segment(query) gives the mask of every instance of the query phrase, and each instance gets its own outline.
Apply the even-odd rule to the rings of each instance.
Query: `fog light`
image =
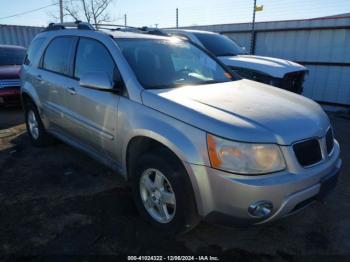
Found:
[[[265,218],[269,217],[272,212],[273,208],[273,204],[271,202],[267,201],[258,201],[258,202],[251,204],[248,209],[248,213],[252,216],[258,218]]]

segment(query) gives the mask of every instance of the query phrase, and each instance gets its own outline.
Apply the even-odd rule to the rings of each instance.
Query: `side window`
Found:
[[[58,37],[51,42],[46,50],[44,55],[42,67],[47,70],[55,72],[66,75],[70,75],[70,63],[72,56],[75,39],[70,37]]]
[[[74,76],[79,79],[83,75],[90,72],[99,71],[106,72],[109,76],[112,81],[114,78],[115,64],[110,54],[104,45],[97,41],[92,39],[81,38],[78,47],[76,56],[75,69]]]
[[[24,63],[26,65],[30,65],[33,61],[34,58],[37,57],[41,46],[43,43],[45,39],[46,38],[36,38],[36,39],[32,41],[26,55]]]

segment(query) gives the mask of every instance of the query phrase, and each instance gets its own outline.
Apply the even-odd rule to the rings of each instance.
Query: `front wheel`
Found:
[[[133,193],[136,204],[139,211],[148,221],[156,227],[173,234],[185,232],[194,227],[199,221],[194,200],[193,191],[187,174],[181,164],[174,160],[174,156],[169,155],[167,151],[163,150],[158,151],[141,156],[136,163],[136,167],[133,173]]]
[[[152,218],[159,223],[167,223],[171,222],[175,215],[176,211],[176,197],[173,189],[171,184],[164,174],[158,169],[153,168],[149,168],[143,172],[139,181],[139,188],[141,199],[145,209]]]

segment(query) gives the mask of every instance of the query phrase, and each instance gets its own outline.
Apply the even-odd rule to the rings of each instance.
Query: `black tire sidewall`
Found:
[[[49,138],[47,133],[46,132],[42,122],[38,111],[36,107],[36,106],[31,103],[28,103],[25,107],[25,119],[27,131],[31,141],[34,145],[39,146],[44,146],[48,144],[49,142]],[[39,137],[36,139],[33,137],[30,131],[28,121],[28,115],[31,110],[34,113],[38,124]]]
[[[194,227],[198,222],[196,208],[195,208],[193,191],[190,184],[187,173],[185,172],[183,167],[163,155],[159,151],[157,152],[148,154],[141,156],[135,164],[137,165],[133,171],[133,179],[132,183],[134,200],[138,209],[142,216],[146,218],[149,222],[157,228],[167,233],[174,234],[185,232]],[[144,171],[150,168],[155,168],[164,174],[170,183],[174,192],[176,200],[176,209],[174,218],[168,223],[161,223],[153,219],[144,207],[140,192],[139,181]]]

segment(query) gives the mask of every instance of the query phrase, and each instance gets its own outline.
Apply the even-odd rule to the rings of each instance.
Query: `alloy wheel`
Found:
[[[162,172],[154,168],[150,168],[144,171],[140,179],[140,192],[142,201],[145,208],[151,217],[160,223],[168,223],[174,218],[176,210],[176,201],[175,194],[169,181]]]
[[[31,109],[27,114],[27,119],[29,130],[29,131],[31,135],[34,139],[38,139],[39,137],[39,131],[38,122],[35,114]]]

